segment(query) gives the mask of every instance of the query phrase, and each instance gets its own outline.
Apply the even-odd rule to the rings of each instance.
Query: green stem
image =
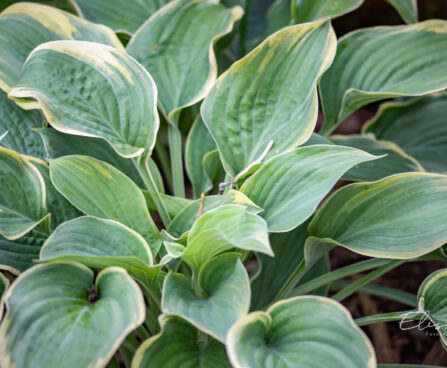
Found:
[[[247,32],[248,30],[248,19],[250,7],[250,0],[245,0],[244,10],[244,14],[241,20],[240,25],[239,39],[238,54],[239,58],[242,58],[246,53]]]
[[[169,214],[165,205],[162,199],[149,169],[146,164],[146,169],[142,170],[140,166],[140,162],[138,158],[132,160],[149,193],[157,211],[159,214],[165,228],[167,228],[171,221]]]
[[[137,335],[143,340],[145,340],[149,338],[150,336],[149,332],[147,330],[144,326],[145,325],[140,325],[136,330]]]
[[[154,335],[158,332],[159,329],[157,319],[154,315],[149,309],[150,308],[146,308],[146,313],[145,324],[153,336]]]
[[[357,291],[367,294],[392,300],[411,307],[417,307],[418,304],[416,295],[410,293],[395,289],[379,285],[374,284],[370,284],[364,286]],[[330,286],[331,290],[338,291],[352,284],[355,281],[345,280],[338,280],[333,282]]]
[[[384,265],[378,268],[341,290],[331,298],[340,302],[354,293],[365,285],[377,278],[406,262],[406,260],[388,260],[387,264]]]
[[[304,259],[300,261],[300,262],[293,271],[290,275],[286,282],[283,285],[277,294],[272,302],[275,302],[285,297],[289,297],[292,291],[303,276],[306,270],[306,264]]]
[[[349,276],[380,267],[389,263],[389,259],[378,259],[370,259],[356,263],[343,267],[331,272],[325,274],[299,286],[292,291],[289,296],[296,296],[306,294],[312,291],[335,281]]]
[[[420,320],[423,314],[416,310],[411,310],[407,311],[402,311],[375,315],[359,318],[354,321],[359,326],[363,326],[372,324],[377,323],[399,321],[407,321]]]
[[[182,139],[181,133],[177,126],[170,122],[168,126],[169,143],[171,164],[172,175],[173,181],[174,195],[178,197],[185,197],[185,191],[183,171]]]
[[[155,153],[159,163],[160,164],[160,168],[166,181],[166,183],[171,191],[172,193],[173,189],[173,185],[171,171],[171,166],[170,162],[169,155],[165,146],[161,143],[155,145]]]

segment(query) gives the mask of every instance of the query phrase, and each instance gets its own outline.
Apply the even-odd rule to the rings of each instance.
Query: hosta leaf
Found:
[[[98,24],[88,22],[78,17],[63,11],[46,5],[29,3],[18,3],[10,6],[0,14],[0,33],[2,37],[0,41],[0,48],[2,52],[0,59],[0,88],[7,92],[16,84],[22,71],[22,67],[28,55],[34,48],[43,43],[56,40],[80,40],[104,43],[121,49],[122,45],[111,29]]]
[[[144,321],[145,311],[143,296],[137,285],[122,268],[108,268],[99,274],[93,287],[98,295],[98,300],[92,304],[88,299],[93,282],[93,272],[80,264],[70,263],[52,263],[34,267],[21,275],[7,292],[5,300],[8,311],[0,329],[0,361],[3,367],[68,367],[104,367],[127,335]]]
[[[166,4],[171,0],[128,0],[124,7],[122,1],[118,0],[97,0],[93,1],[87,0],[75,0],[77,6],[82,16],[96,23],[104,24],[110,27],[115,31],[125,32],[131,34],[135,32],[146,20],[160,8]]]
[[[170,273],[165,280],[163,290],[162,309],[164,313],[181,317],[191,323],[198,328],[222,342],[225,342],[226,334],[231,326],[248,312],[250,301],[250,288],[248,276],[238,256],[234,254],[225,254],[215,257],[204,264],[198,276],[198,287],[195,291],[191,285],[191,281],[185,276],[181,274]]]
[[[417,4],[416,0],[386,0],[389,4],[393,6],[398,12],[399,14],[406,23],[416,23],[418,20],[418,13]]]
[[[87,156],[66,156],[50,160],[50,173],[52,181],[57,190],[61,193],[77,208],[88,215],[114,220],[120,222],[141,234],[148,243],[154,256],[158,253],[161,243],[160,235],[148,212],[142,192],[129,178],[111,165]]]
[[[70,204],[70,202],[56,190],[52,183],[50,177],[49,164],[39,159],[29,158],[30,162],[38,169],[45,183],[46,195],[46,202],[47,212],[51,214],[50,219],[50,227],[52,231],[60,224],[64,222],[83,215],[80,211]]]
[[[30,55],[25,63],[21,77],[8,95],[25,108],[41,107],[49,123],[57,130],[66,133],[105,139],[121,156],[132,157],[140,155],[145,149],[149,150],[153,148],[159,124],[159,119],[156,107],[157,93],[155,84],[147,71],[123,51],[98,43],[79,41],[55,41],[38,46]]]
[[[49,158],[56,158],[69,155],[83,155],[92,157],[108,163],[115,167],[124,173],[136,183],[140,187],[145,186],[136,168],[132,161],[123,157],[116,153],[111,146],[101,139],[62,133],[54,129],[49,128],[35,129],[41,136],[44,142],[46,152]],[[148,158],[148,164],[159,192],[164,192],[163,180],[159,170],[152,158]]]
[[[197,219],[189,232],[187,241],[188,245],[182,255],[182,259],[197,273],[203,263],[215,255],[230,249],[234,248],[264,253],[270,256],[273,256],[268,236],[267,223],[259,216],[250,212],[248,208],[242,205],[228,204],[216,208],[207,212]]]
[[[343,179],[353,181],[371,181],[378,180],[390,175],[403,172],[424,171],[421,165],[413,158],[404,152],[399,146],[392,142],[376,140],[373,135],[352,135],[348,136],[336,135],[329,138],[338,145],[347,146],[357,148],[377,156],[383,156],[375,160],[362,163],[349,170],[343,177]]]
[[[167,229],[170,234],[175,237],[180,237],[191,228],[194,222],[199,216],[200,214],[204,214],[213,209],[226,204],[237,204],[246,206],[252,213],[258,213],[263,210],[255,204],[244,194],[235,190],[231,190],[223,195],[208,196],[204,198],[202,207],[202,200],[196,200],[184,208],[172,221]]]
[[[270,240],[273,252],[276,254],[273,258],[263,254],[258,254],[260,271],[251,284],[252,295],[251,306],[251,310],[258,310],[263,308],[273,301],[283,285],[304,258],[304,245],[308,234],[307,231],[308,221],[307,221],[288,233],[275,233],[270,235]],[[313,271],[318,272],[318,270],[323,269],[326,263],[326,259],[323,259]]]
[[[323,136],[317,133],[313,132],[309,139],[301,146],[306,146],[322,144],[329,145],[335,144],[333,142],[326,137]]]
[[[308,139],[314,128],[317,119],[318,105],[316,90],[316,83],[320,76],[330,65],[335,52],[336,42],[334,33],[329,23],[317,22],[290,27],[275,33],[245,57],[235,63],[220,77],[202,105],[202,117],[217,144],[225,170],[234,177],[255,162],[259,161],[267,153],[268,158],[304,143]],[[273,147],[266,153],[273,141]]]
[[[17,275],[21,272],[33,266],[38,259],[40,250],[48,236],[39,231],[34,229],[16,240],[9,240],[0,236],[0,269],[3,269]]]
[[[215,80],[217,75],[217,65],[213,50],[213,40],[231,31],[233,22],[233,16],[231,10],[213,1],[203,0],[177,0],[164,7],[152,17],[145,22],[132,39],[127,47],[127,51],[149,70],[155,81],[159,92],[159,102],[164,113],[172,117],[175,111],[182,108],[193,104],[204,98]]]
[[[102,270],[108,267],[118,266],[124,268],[133,278],[139,282],[144,289],[153,295],[160,292],[164,275],[161,271],[161,267],[152,265],[153,259],[150,248],[142,236],[126,226],[114,220],[107,220],[89,216],[85,216],[66,222],[58,227],[45,243],[40,251],[39,257],[40,261],[71,261],[78,262],[89,267]]]
[[[321,132],[327,134],[337,127],[348,116],[362,106],[372,102],[398,96],[418,96],[445,89],[447,85],[447,75],[443,72],[447,67],[447,22],[440,20],[430,20],[413,25],[401,26],[368,28],[356,31],[347,35],[339,41],[336,57],[331,67],[322,79],[320,85],[321,99],[325,116],[325,121]]]
[[[447,297],[445,291],[447,287],[447,269],[441,269],[428,276],[421,285],[418,294],[418,308],[420,312],[424,313],[424,317],[430,319],[433,323],[439,334],[440,338],[444,345],[447,345]]]
[[[352,11],[359,7],[363,2],[365,0],[292,0],[295,4],[294,6],[297,12],[297,16],[295,20],[296,23],[303,23],[323,19],[334,18]]]
[[[6,94],[0,90],[0,136],[6,133],[5,137],[1,140],[0,145],[20,153],[40,158],[45,158],[45,151],[43,143],[38,134],[31,129],[36,128],[40,128],[43,124],[43,116],[37,111],[25,111],[19,107],[13,101],[9,100]]]
[[[354,322],[348,311],[340,304],[328,298],[312,296],[303,296],[278,302],[271,307],[265,312],[254,312],[237,322],[231,329],[227,338],[227,351],[233,367],[268,368],[278,367],[291,368],[305,366],[317,368],[372,368],[377,366],[373,348],[367,337]]]
[[[115,167],[131,178],[135,183],[141,187],[143,183],[134,164],[128,159],[122,157],[115,152],[108,143],[101,139],[89,137],[66,134],[50,128],[45,128],[36,130],[41,136],[43,140],[47,154],[51,159],[69,155],[83,155],[92,157],[108,163]]]
[[[379,181],[370,183],[357,183],[346,186],[339,190],[329,198],[318,212],[309,226],[309,234],[322,239],[329,238],[341,245],[357,253],[383,258],[409,259],[426,254],[440,247],[447,242],[447,210],[447,176],[425,173],[406,173],[394,175]]]
[[[72,1],[73,0],[46,0],[40,1],[36,0],[32,0],[28,2],[38,2],[58,8],[74,14],[76,14],[76,9]],[[8,6],[18,1],[14,0],[1,0],[0,3],[0,9],[3,9],[2,10]],[[21,0],[19,0],[19,2],[24,2]]]
[[[282,154],[269,160],[244,183],[240,190],[264,210],[260,215],[267,221],[270,232],[279,232],[290,231],[311,216],[321,200],[325,197],[333,186],[348,169],[359,163],[375,159],[375,157],[365,152],[347,147],[327,145],[316,145],[296,149]]]
[[[428,171],[447,174],[447,94],[438,94],[440,95],[429,96],[404,102],[386,103],[382,105],[377,115],[364,126],[364,131],[374,133],[378,139],[388,140],[396,143],[407,153],[419,161],[424,168]]]
[[[195,368],[199,367],[216,368],[232,368],[226,354],[225,345],[208,336],[205,341],[200,340],[197,329],[185,321],[177,317],[173,316],[161,315],[160,322],[162,329],[161,333],[147,340],[140,346],[135,355],[132,364],[132,368],[177,368],[181,366],[183,368]]]
[[[81,258],[94,258],[94,262],[95,266],[99,263],[107,264],[107,262],[120,262],[120,266],[127,269],[129,265],[151,265],[153,262],[151,251],[143,237],[135,231],[116,221],[97,218],[90,216],[84,216],[64,223],[57,228],[49,237],[42,248],[40,254],[40,259],[45,261],[56,259],[72,259],[71,256],[76,257],[74,260],[81,262]]]
[[[39,171],[30,163],[28,159],[13,151],[0,147],[0,234],[10,240],[19,238],[35,227],[44,220],[44,216],[46,212],[46,204],[45,183]]]
[[[295,0],[275,0],[271,5],[265,15],[266,21],[266,26],[265,35],[270,35],[278,30],[287,26],[291,24],[292,16],[292,2]]]
[[[1,272],[0,275],[0,314],[4,315],[3,314],[3,297],[5,293],[9,286],[9,281]],[[0,320],[1,322],[1,318]]]
[[[198,117],[191,129],[186,143],[185,152],[185,164],[187,172],[192,184],[195,197],[199,197],[201,193],[205,193],[212,188],[212,182],[204,166],[204,160],[206,155],[217,148],[213,139],[200,117]]]

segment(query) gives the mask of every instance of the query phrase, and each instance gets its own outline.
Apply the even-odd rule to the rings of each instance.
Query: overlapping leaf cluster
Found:
[[[388,319],[379,315],[356,321],[339,302],[379,276],[406,261],[445,260],[443,246],[447,241],[447,84],[447,22],[436,19],[417,23],[417,9],[413,0],[389,1],[409,25],[361,29],[337,40],[330,19],[356,9],[363,1],[276,1],[267,14],[266,40],[247,42],[248,1],[179,0],[77,1],[55,4],[70,12],[37,3],[16,3],[0,12],[0,215],[0,314],[6,309],[0,325],[0,367],[6,367],[304,367],[376,367],[373,345],[358,326]],[[415,317],[427,316],[445,334],[445,270],[439,270],[421,285]],[[348,116],[366,104],[386,99],[397,99],[383,104],[359,136],[330,135]],[[330,273],[327,253],[337,245],[371,258]],[[380,294],[415,307],[416,296],[381,288]],[[319,135],[314,132],[320,105],[326,118]],[[369,269],[370,273],[355,282],[340,279]],[[340,179],[355,182],[333,191]],[[329,284],[342,290],[327,298]],[[233,56],[238,42],[240,58]]]

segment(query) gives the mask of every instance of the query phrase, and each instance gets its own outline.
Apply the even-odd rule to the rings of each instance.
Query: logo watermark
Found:
[[[447,331],[442,331],[443,327],[447,327],[447,324],[439,324],[433,321],[430,317],[430,311],[419,312],[421,311],[410,311],[402,315],[402,319],[399,323],[400,330],[406,330],[417,329],[420,331],[425,331],[427,336],[440,336],[447,337]],[[434,329],[437,332],[433,332]]]

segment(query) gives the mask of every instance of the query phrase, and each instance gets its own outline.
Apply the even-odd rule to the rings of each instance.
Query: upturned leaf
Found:
[[[447,174],[447,94],[439,94],[402,102],[397,102],[385,103],[381,106],[377,115],[368,122],[364,127],[363,131],[374,133],[378,139],[388,140],[394,142],[398,145],[407,153],[416,159],[427,171]]]
[[[309,226],[309,235],[322,239],[328,239],[353,251],[365,255],[383,258],[410,259],[426,254],[440,247],[447,242],[447,213],[445,209],[447,205],[447,176],[437,174],[421,173],[405,173],[394,175],[376,182],[368,183],[356,183],[343,187],[331,196],[319,210]]]
[[[331,63],[335,52],[336,44],[335,34],[329,23],[319,21],[286,28],[272,35],[245,57],[232,65],[227,72],[221,75],[202,105],[202,117],[217,144],[226,173],[234,177],[255,162],[259,162],[265,156],[269,158],[304,143],[310,136],[316,123],[318,108],[318,100],[316,90],[316,82]]]
[[[187,322],[177,317],[173,316],[162,315],[159,320],[162,328],[161,333],[145,341],[136,352],[132,364],[132,368],[176,368],[180,367],[187,368],[205,367],[210,368],[232,368],[227,357],[225,347],[222,343],[210,337],[204,339],[200,339],[198,330],[193,326]]]
[[[35,227],[45,219],[46,207],[46,197],[44,180],[39,172],[30,162],[27,158],[14,151],[0,147],[0,185],[1,189],[0,196],[0,235],[10,240],[18,239]]]
[[[328,298],[313,296],[303,296],[281,301],[273,305],[265,312],[254,312],[238,321],[231,329],[227,338],[227,352],[233,367],[238,368],[246,367],[255,368],[271,368],[275,367],[292,368],[300,366],[309,366],[317,368],[371,368],[376,367],[376,359],[372,345],[360,328],[356,326],[349,312],[340,304]]]
[[[377,158],[363,151],[347,147],[328,145],[314,145],[293,150],[274,157],[262,165],[242,186],[240,190],[264,210],[260,215],[267,221],[269,232],[279,232],[290,231],[311,216],[322,199],[328,194],[330,190],[346,171],[357,164]]]
[[[440,20],[429,20],[414,25],[402,26],[367,28],[350,33],[339,41],[336,56],[332,65],[322,79],[320,84],[321,100],[325,116],[325,121],[321,132],[326,135],[333,131],[344,119],[361,107],[372,102],[400,96],[419,96],[442,90],[447,87],[447,75],[443,72],[447,67],[447,22]]]
[[[214,1],[206,0],[175,0],[163,8],[146,21],[134,36],[127,46],[127,51],[149,71],[156,82],[159,93],[159,103],[166,116],[173,117],[177,110],[192,105],[205,97],[217,77],[217,66],[213,48],[213,41],[231,31],[233,24],[233,14],[231,10]]]
[[[144,150],[152,150],[158,129],[159,119],[156,107],[157,95],[156,86],[148,72],[132,58],[123,51],[99,43],[79,41],[55,41],[39,45],[30,55],[24,65],[22,75],[8,95],[25,108],[41,108],[50,124],[56,129],[62,132],[77,135],[101,138],[105,140],[123,157],[133,157],[141,155]]]
[[[74,206],[87,215],[118,221],[141,234],[148,244],[155,258],[161,245],[161,237],[147,209],[144,197],[141,191],[128,177],[112,166],[106,163],[90,157],[73,155],[50,160],[50,170],[51,180],[57,190],[69,200]]]
[[[80,264],[72,263],[51,263],[33,267],[18,278],[8,291],[5,297],[7,313],[0,328],[0,362],[3,367],[25,367],[48,368],[65,367],[69,368],[90,367],[104,367],[126,336],[144,321],[145,312],[144,299],[137,285],[122,268],[109,268],[99,273],[94,284],[93,272]]]
[[[250,287],[247,272],[236,254],[225,254],[213,258],[203,265],[197,277],[197,287],[193,288],[189,279],[181,274],[171,273],[166,277],[163,289],[162,310],[165,314],[178,316],[220,341],[225,342],[227,333],[231,326],[248,312],[250,303]]]
[[[33,49],[43,43],[58,40],[78,40],[98,42],[119,48],[123,47],[111,29],[99,24],[95,24],[56,8],[40,4],[19,2],[10,6],[0,14],[0,33],[2,37],[0,41],[0,47],[2,54],[0,61],[0,86],[5,92],[9,92],[19,79],[25,59]]]

